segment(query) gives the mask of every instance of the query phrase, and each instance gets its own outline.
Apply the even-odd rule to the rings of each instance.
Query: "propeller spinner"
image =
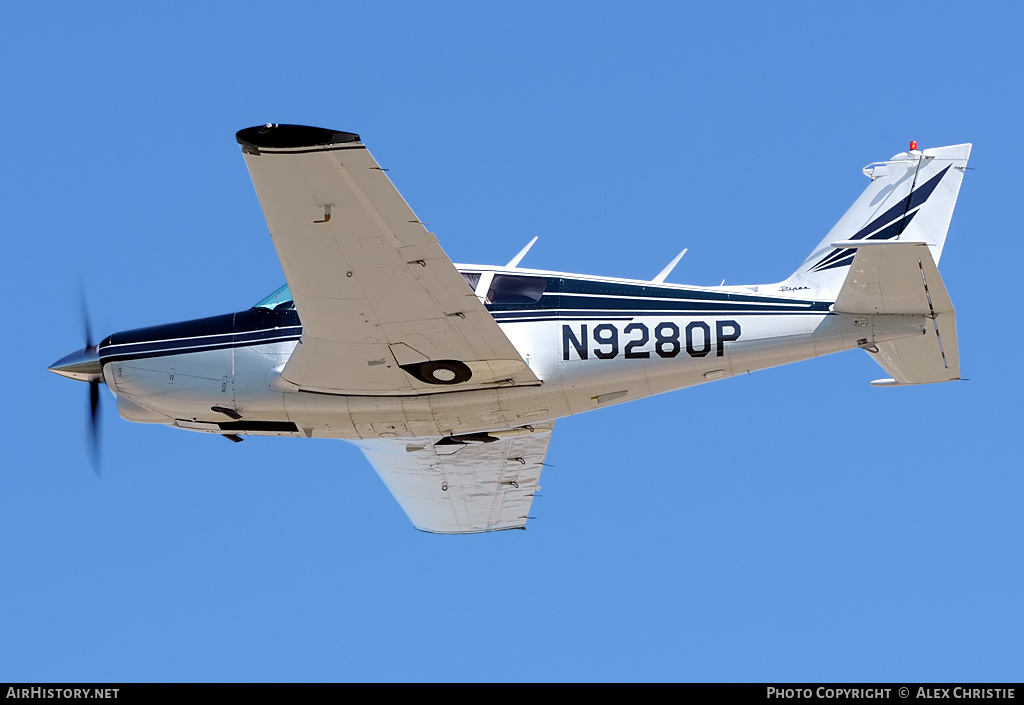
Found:
[[[90,421],[88,437],[91,464],[96,475],[100,476],[99,449],[99,385],[105,382],[98,354],[98,345],[93,344],[88,316],[83,312],[86,343],[85,347],[62,358],[50,366],[49,370],[61,376],[89,383],[89,415]]]

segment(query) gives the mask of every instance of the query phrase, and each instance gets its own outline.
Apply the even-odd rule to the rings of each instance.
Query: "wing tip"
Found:
[[[296,125],[267,123],[267,124],[242,129],[236,133],[236,139],[242,147],[290,149],[359,142],[360,138],[358,134],[315,127]]]
[[[513,530],[526,530],[525,523],[517,524],[477,526],[466,528],[453,528],[447,527],[443,528],[419,526],[414,523],[413,525],[416,530],[424,533],[438,535],[462,535],[486,533],[490,533]]]

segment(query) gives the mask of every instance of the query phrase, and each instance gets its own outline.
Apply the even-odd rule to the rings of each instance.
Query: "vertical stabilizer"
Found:
[[[935,263],[939,260],[972,145],[963,144],[919,151],[915,149],[895,155],[889,161],[870,164],[862,171],[872,180],[868,187],[792,276],[782,284],[796,288],[809,287],[815,296],[826,297],[838,294],[856,254],[856,248],[832,247],[832,243],[844,241],[909,241],[927,243]]]

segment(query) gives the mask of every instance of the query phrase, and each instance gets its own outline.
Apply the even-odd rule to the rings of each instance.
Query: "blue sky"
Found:
[[[0,13],[4,147],[0,178],[7,247],[8,357],[0,470],[0,681],[386,680],[1019,681],[1024,675],[1024,531],[1022,527],[1020,327],[1015,319],[1021,255],[1021,8],[1014,3],[812,3],[688,5],[680,3],[267,3],[8,5]],[[244,309],[284,281],[233,133],[268,120],[357,131],[455,262],[503,263],[539,234],[524,266],[638,278],[654,276],[684,246],[690,250],[669,280],[699,284],[776,282],[794,270],[867,184],[859,168],[907,147],[975,143],[940,269],[957,309],[963,383],[892,390],[867,385],[884,374],[864,353],[852,352],[682,391],[558,422],[529,530],[467,538],[417,533],[358,451],[340,441],[249,438],[246,443],[123,422],[109,396],[103,399],[103,479],[90,472],[84,439],[88,389],[45,371],[51,362],[82,345],[78,280],[83,281],[96,334]]]

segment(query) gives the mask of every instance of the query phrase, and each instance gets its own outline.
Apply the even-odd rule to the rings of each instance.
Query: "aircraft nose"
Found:
[[[87,347],[65,356],[51,365],[48,369],[57,374],[72,379],[88,382],[94,382],[103,381],[102,368],[98,354],[98,346],[87,346]]]

